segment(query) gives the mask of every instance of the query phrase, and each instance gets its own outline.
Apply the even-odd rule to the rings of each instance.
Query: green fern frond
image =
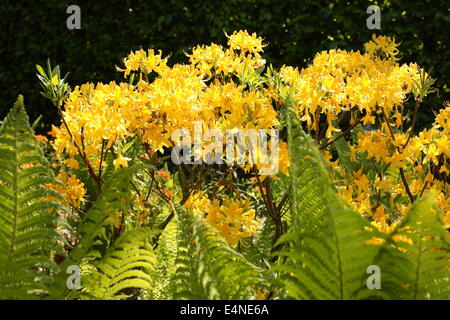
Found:
[[[372,290],[370,295],[363,296],[390,299],[417,299],[450,300],[450,238],[439,217],[439,210],[434,195],[429,195],[423,199],[416,201],[403,220],[380,247],[378,254],[374,257],[373,264],[380,267],[381,275],[381,290]]]
[[[154,251],[157,258],[158,263],[154,271],[150,273],[152,280],[152,285],[150,290],[146,290],[146,298],[152,300],[165,300],[172,299],[175,288],[174,278],[176,271],[176,261],[178,248],[177,239],[178,227],[176,221],[172,220],[162,232],[159,238],[157,247]]]
[[[176,282],[177,291],[175,295],[175,299],[247,299],[254,298],[261,280],[260,270],[229,246],[212,226],[208,225],[199,217],[187,212],[180,211],[177,216],[179,228]]]
[[[103,257],[113,242],[115,234],[114,219],[120,218],[122,214],[127,213],[131,199],[131,186],[130,177],[144,166],[134,166],[119,170],[107,180],[95,204],[85,215],[79,223],[78,232],[79,241],[66,260],[61,264],[61,268],[65,270],[72,265],[80,266],[84,259],[99,259]],[[76,297],[79,292],[70,292],[67,287],[66,283],[68,275],[61,272],[51,289],[51,298],[55,299]]]
[[[364,230],[370,224],[363,217],[349,208],[341,198],[337,196],[331,182],[326,164],[318,149],[314,144],[311,138],[304,133],[295,115],[291,115],[291,119],[288,123],[289,141],[289,149],[291,161],[290,178],[292,193],[291,224],[288,233],[279,240],[285,247],[279,254],[283,262],[275,267],[274,271],[281,271],[282,275],[280,281],[285,288],[287,297],[298,299],[352,299],[361,286],[361,281],[376,252],[376,247],[367,244],[372,235]]]
[[[129,289],[147,289],[151,288],[152,280],[149,273],[154,270],[156,262],[156,258],[151,245],[151,240],[154,235],[149,228],[141,228],[126,232],[117,239],[102,259],[92,263],[96,270],[82,277],[82,281],[83,291],[82,298],[101,299],[107,300],[116,299],[123,299],[129,296],[123,292]]]
[[[261,268],[269,268],[272,260],[271,253],[273,242],[275,235],[275,230],[276,226],[272,219],[266,217],[266,218],[261,219],[261,224],[258,228],[255,234],[251,238],[242,239],[242,243],[239,247],[239,252],[250,262]]]
[[[58,265],[52,260],[52,253],[64,254],[62,247],[64,240],[55,230],[58,220],[56,211],[64,208],[56,201],[64,198],[55,191],[45,188],[44,184],[58,184],[49,164],[38,144],[33,131],[29,125],[23,102],[24,97],[20,96],[6,117],[0,129],[0,299],[32,299],[47,294],[47,287],[53,280],[53,275],[59,271]]]

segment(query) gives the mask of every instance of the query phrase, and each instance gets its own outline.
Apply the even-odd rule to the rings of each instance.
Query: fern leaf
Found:
[[[155,249],[155,253],[158,263],[154,271],[150,275],[152,278],[152,285],[151,290],[146,290],[147,292],[146,298],[153,300],[165,300],[172,299],[176,287],[175,286],[176,262],[178,248],[177,239],[178,227],[176,221],[172,220],[165,228],[160,235],[157,248]]]
[[[125,294],[120,294],[123,290],[140,288],[143,289],[150,289],[152,281],[149,273],[154,270],[156,262],[156,258],[151,245],[151,241],[153,234],[149,228],[141,228],[135,230],[129,231],[120,236],[110,248],[103,258],[92,263],[96,270],[82,278],[84,288],[82,297],[86,298],[101,299],[121,299],[128,296]]]
[[[32,299],[46,294],[48,285],[52,282],[54,274],[60,270],[57,265],[52,259],[52,254],[57,253],[64,254],[62,247],[64,240],[54,229],[58,222],[56,211],[62,208],[61,204],[51,199],[62,200],[62,196],[53,190],[46,189],[43,185],[47,183],[52,184],[58,183],[55,178],[50,166],[35,138],[33,131],[29,125],[23,102],[23,97],[19,96],[18,100],[8,114],[0,129],[0,299]]]
[[[416,201],[402,221],[389,237],[385,240],[372,264],[379,266],[381,271],[381,290],[373,290],[372,297],[388,299],[406,299],[411,300],[422,299],[450,299],[450,238],[439,217],[439,210],[433,195],[428,195],[423,199]]]
[[[289,148],[291,163],[290,179],[292,190],[291,226],[288,232],[280,241],[285,247],[279,254],[282,258],[283,263],[275,267],[274,271],[282,271],[281,283],[286,286],[287,297],[298,299],[353,299],[361,286],[361,279],[366,275],[366,271],[376,253],[376,248],[367,244],[372,236],[364,229],[370,225],[363,217],[349,208],[341,198],[337,196],[331,182],[326,164],[317,148],[309,137],[304,132],[293,114],[288,123],[289,141]]]
[[[179,234],[176,281],[176,287],[180,289],[175,294],[175,298],[180,299],[246,299],[253,298],[261,281],[260,270],[227,244],[213,227],[202,221],[200,217],[194,216],[190,213],[180,211],[178,215]]]
[[[80,222],[78,227],[79,241],[66,260],[61,264],[61,268],[65,270],[72,265],[81,266],[83,259],[99,259],[103,257],[113,241],[114,231],[114,226],[113,219],[119,217],[128,211],[129,206],[131,199],[131,186],[130,177],[144,166],[135,166],[119,170],[107,180],[95,204],[85,215]],[[51,289],[51,293],[50,297],[53,299],[68,298],[75,298],[80,292],[69,292],[66,283],[68,275],[61,272]]]

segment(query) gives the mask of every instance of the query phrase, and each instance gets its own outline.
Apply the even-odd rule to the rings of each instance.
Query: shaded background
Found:
[[[115,70],[115,65],[122,66],[122,60],[131,50],[153,48],[162,50],[164,55],[171,55],[170,63],[187,61],[183,51],[188,51],[197,44],[226,43],[224,32],[231,33],[235,30],[244,29],[264,37],[269,46],[265,48],[266,63],[279,67],[284,64],[303,67],[313,58],[316,52],[337,47],[344,49],[362,49],[363,43],[369,40],[374,31],[366,28],[367,6],[377,3],[381,8],[381,34],[395,37],[401,44],[402,62],[417,62],[436,78],[440,96],[429,97],[422,106],[417,129],[427,126],[434,118],[433,111],[442,107],[442,101],[450,100],[449,80],[450,76],[450,0],[351,1],[333,0],[328,1],[306,0],[195,0],[139,0],[81,1],[48,0],[44,1],[0,0],[0,118],[4,117],[19,93],[24,95],[26,107],[32,121],[42,114],[43,119],[37,132],[45,132],[51,123],[57,123],[57,114],[50,102],[40,95],[40,87],[36,77],[35,64],[45,65],[48,56],[54,65],[60,64],[63,74],[70,72],[68,82],[72,87],[87,82],[123,81],[123,75]],[[81,30],[68,30],[66,26],[67,15],[66,10],[71,3],[81,7]]]

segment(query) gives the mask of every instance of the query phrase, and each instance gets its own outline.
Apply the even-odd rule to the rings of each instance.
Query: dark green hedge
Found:
[[[35,1],[15,0],[0,0],[0,55],[2,62],[0,69],[0,117],[4,115],[19,93],[24,94],[31,120],[43,113],[45,124],[55,121],[56,113],[49,102],[39,95],[39,86],[35,76],[35,64],[45,64],[47,57],[61,65],[63,72],[70,71],[69,81],[72,86],[86,82],[121,80],[121,75],[115,71],[115,65],[121,65],[121,59],[132,50],[142,47],[160,49],[166,54],[171,54],[173,62],[184,61],[183,52],[200,43],[225,42],[224,30],[230,33],[234,30],[245,29],[263,36],[269,44],[265,51],[268,62],[278,66],[285,64],[305,66],[317,51],[331,48],[360,49],[363,43],[369,39],[373,31],[366,28],[366,8],[375,1],[260,0],[188,0],[157,0],[152,1],[126,0],[93,1],[81,0],[71,2],[60,0]],[[443,100],[450,100],[449,80],[450,76],[450,12],[448,0],[396,0],[378,2],[382,9],[382,34],[394,36],[402,42],[403,62],[416,61],[427,69],[434,68],[432,75],[438,80],[437,85],[440,89],[440,98],[427,99],[419,124],[426,125],[432,117],[432,111],[440,107]],[[71,3],[81,6],[82,30],[67,30],[66,25],[66,9]]]

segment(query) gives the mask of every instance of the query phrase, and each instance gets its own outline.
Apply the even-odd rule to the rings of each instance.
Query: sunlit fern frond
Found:
[[[285,290],[287,298],[302,299],[352,299],[360,288],[362,279],[366,275],[366,271],[376,253],[376,247],[368,244],[372,236],[364,230],[369,227],[369,222],[356,212],[350,209],[348,205],[338,196],[333,188],[326,163],[311,138],[304,133],[293,111],[289,117],[288,127],[289,137],[289,150],[291,161],[290,176],[289,176],[292,192],[291,223],[287,234],[283,236],[280,242],[283,246],[279,254],[280,260],[273,270],[281,271],[280,278],[281,287]]]
[[[120,236],[108,250],[106,254],[99,260],[94,261],[90,267],[96,270],[82,276],[82,285],[83,289],[82,298],[109,300],[114,299],[123,299],[128,297],[127,290],[146,289],[151,289],[152,280],[149,274],[155,269],[156,261],[156,257],[153,251],[151,240],[155,234],[148,228],[140,228],[126,232]]]
[[[79,291],[69,290],[66,283],[68,276],[64,271],[71,265],[80,267],[84,259],[92,260],[99,259],[105,256],[108,250],[114,243],[119,231],[114,222],[122,219],[123,215],[128,213],[132,194],[131,193],[132,188],[130,179],[135,172],[143,167],[137,166],[121,169],[110,177],[105,183],[102,191],[93,207],[83,216],[79,224],[77,232],[79,240],[65,261],[60,265],[64,272],[60,274],[51,288],[51,299],[74,298],[79,295]]]
[[[59,269],[53,258],[54,253],[64,254],[62,247],[65,241],[55,230],[60,220],[57,215],[57,211],[63,209],[59,200],[63,199],[61,195],[55,191],[45,187],[46,184],[57,184],[49,163],[40,148],[28,121],[23,102],[23,97],[19,96],[17,101],[6,117],[0,129],[0,299],[30,299],[46,295],[48,286]]]
[[[213,227],[204,222],[200,217],[187,212],[179,211],[178,216],[179,233],[178,240],[178,248],[176,281],[175,285],[177,290],[174,297],[178,299],[247,299],[254,298],[261,280],[260,270],[231,248]]]
[[[359,296],[362,298],[374,298],[410,300],[420,299],[450,300],[450,238],[439,216],[439,212],[434,195],[430,194],[415,203],[401,222],[380,247],[378,253],[374,258],[372,264],[380,267],[381,277],[381,289],[368,292]]]

